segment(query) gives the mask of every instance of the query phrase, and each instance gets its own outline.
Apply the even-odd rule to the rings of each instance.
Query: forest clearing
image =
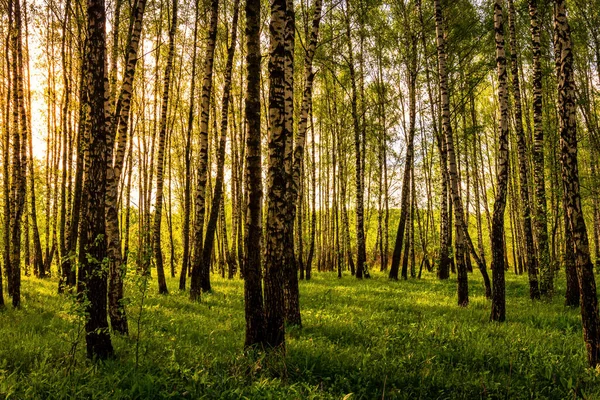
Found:
[[[131,331],[129,337],[114,336],[116,358],[97,365],[85,360],[82,326],[73,315],[74,300],[56,295],[54,280],[40,282],[29,277],[23,281],[23,297],[28,302],[19,310],[8,310],[0,315],[1,336],[0,393],[8,398],[59,398],[130,399],[178,398],[365,399],[427,399],[488,398],[533,399],[598,398],[600,394],[600,373],[584,368],[585,351],[581,344],[581,326],[579,312],[564,306],[561,300],[530,303],[526,278],[509,275],[507,281],[508,323],[489,323],[490,302],[485,299],[481,279],[474,279],[470,307],[462,309],[455,306],[455,282],[437,280],[433,274],[425,274],[423,279],[396,282],[377,272],[371,280],[360,282],[348,275],[339,280],[331,273],[322,273],[299,286],[304,328],[288,331],[286,357],[244,354],[243,282],[216,278],[211,293],[200,303],[190,303],[186,295],[177,291],[164,297],[149,289],[138,330],[141,296],[137,282],[128,282],[127,287]],[[562,290],[564,281],[556,282]],[[80,351],[70,351],[75,344]]]

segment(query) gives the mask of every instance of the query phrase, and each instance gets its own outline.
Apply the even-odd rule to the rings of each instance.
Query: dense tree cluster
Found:
[[[505,273],[526,274],[532,302],[558,296],[554,283],[558,274],[566,276],[565,304],[580,307],[589,365],[600,364],[600,322],[594,272],[600,265],[600,12],[600,1],[573,0],[424,1],[420,0],[262,1],[94,0],[6,0],[0,3],[0,113],[2,174],[2,262],[0,300],[4,306],[4,287],[15,308],[21,305],[21,274],[57,278],[59,293],[74,292],[87,309],[86,338],[89,358],[112,356],[111,333],[128,335],[126,278],[131,275],[157,279],[159,293],[168,294],[166,275],[179,276],[179,290],[189,290],[190,301],[201,301],[202,293],[210,291],[212,273],[244,281],[247,347],[285,350],[285,326],[302,326],[299,280],[310,280],[314,269],[367,279],[379,269],[395,280],[421,277],[423,273],[435,273],[440,280],[456,275],[458,306],[469,305],[469,276],[475,265],[482,276],[493,322],[511,318],[505,300]]]

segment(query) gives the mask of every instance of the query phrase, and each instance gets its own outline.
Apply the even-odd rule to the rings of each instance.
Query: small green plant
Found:
[[[69,351],[65,360],[66,375],[70,375],[76,366],[77,360],[77,352],[81,342],[85,337],[85,325],[88,314],[86,310],[89,304],[86,294],[81,295],[81,296],[73,291],[67,291],[65,294],[67,307],[66,314],[72,317],[73,321],[72,328],[68,333],[67,339],[69,346]]]
[[[136,274],[136,285],[139,295],[139,301],[138,312],[136,320],[135,352],[135,370],[137,371],[139,364],[139,360],[141,337],[144,308],[145,303],[148,292],[148,281],[150,277],[148,273],[143,273],[141,274]]]

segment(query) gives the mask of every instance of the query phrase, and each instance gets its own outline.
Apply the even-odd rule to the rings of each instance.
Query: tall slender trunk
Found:
[[[378,144],[378,233],[377,231],[380,268],[380,272],[387,271],[388,267],[387,258],[388,233],[387,226],[384,228],[383,223],[386,216],[387,218],[387,194],[388,190],[386,181],[387,175],[386,160],[387,132],[387,123],[385,113],[385,107],[386,93],[383,75],[382,58],[382,51],[377,51],[377,97],[379,104],[377,108],[377,120],[379,125]],[[377,40],[381,40],[380,36]]]
[[[466,205],[465,214],[465,222],[468,230],[469,225],[470,215],[469,209],[471,202],[471,174],[469,162],[469,143],[467,131],[467,114],[466,105],[464,105],[462,109],[463,116],[462,117],[463,131],[465,132],[464,145],[464,159],[465,169],[464,174],[466,181],[466,196],[465,201]],[[469,254],[465,254],[465,260],[467,267],[468,272],[473,273],[473,267],[471,258]],[[482,259],[483,262],[483,255],[481,255]]]
[[[600,320],[594,273],[591,259],[586,226],[581,203],[577,157],[577,126],[576,103],[571,32],[566,13],[565,0],[557,0],[554,4],[554,27],[560,43],[560,66],[558,78],[558,99],[561,157],[561,169],[563,192],[563,205],[572,240],[576,268],[580,294],[580,303],[584,336],[588,357],[588,362],[591,367],[596,367],[600,361]]]
[[[563,258],[563,263],[565,267],[566,282],[565,301],[565,306],[575,307],[580,304],[580,293],[577,274],[576,259],[575,250],[573,240],[573,233],[567,213],[563,211],[562,216],[563,218],[564,240],[558,240],[565,243]],[[563,65],[562,58],[562,47],[565,41],[561,40],[559,31],[556,26],[556,15],[555,17],[555,26],[553,38],[555,71],[557,82],[560,80],[561,73],[561,69]],[[558,211],[559,206],[558,197],[560,193],[558,190],[559,180],[559,169],[554,165],[553,172],[555,183],[553,194],[556,193],[555,210]],[[561,117],[560,98],[557,98],[557,116],[560,132],[563,127]],[[566,211],[565,193],[562,193],[563,199],[563,207]],[[558,158],[556,154],[557,146],[553,146],[553,155]],[[558,213],[557,215],[557,222],[555,226],[555,232],[558,225]],[[557,9],[555,4],[555,15]]]
[[[344,239],[344,243],[346,250],[346,255],[348,266],[352,275],[355,275],[356,270],[352,255],[352,250],[350,236],[350,229],[347,202],[347,180],[348,174],[347,159],[343,158],[341,161],[340,194],[340,201],[342,205],[342,222]]]
[[[385,89],[383,83],[382,60],[382,51],[377,51],[377,72],[376,81],[378,106],[377,107],[377,114],[378,132],[377,139],[378,141],[377,152],[377,237],[374,254],[379,254],[380,272],[387,271],[387,264],[384,264],[383,225],[383,165],[385,161],[383,155],[384,151],[386,130],[385,123],[385,108],[384,104],[385,98]],[[374,255],[374,261],[377,257]]]
[[[2,162],[3,160],[2,171],[4,176],[3,183],[3,239],[4,250],[3,253],[4,270],[6,274],[6,281],[10,280],[9,274],[10,270],[10,226],[11,212],[10,208],[11,202],[10,183],[8,177],[10,173],[10,145],[11,123],[11,98],[12,100],[11,88],[10,49],[10,29],[6,36],[5,49],[5,60],[7,80],[6,95],[3,99],[5,102],[5,110],[3,132],[3,153]],[[3,288],[4,283],[2,277],[3,273],[0,267],[0,309],[5,306]],[[12,25],[12,13],[8,12],[9,27]]]
[[[334,248],[333,254],[334,258],[334,267],[337,266],[337,274],[338,278],[342,278],[343,262],[343,253],[340,245],[339,230],[339,200],[337,188],[339,187],[339,176],[337,176],[336,171],[339,165],[339,156],[340,140],[339,135],[334,133],[332,136],[333,143],[332,148],[332,165],[333,171],[332,176],[333,180],[332,185],[332,220],[333,230],[331,235]]]
[[[416,198],[415,180],[414,173],[414,165],[411,169],[411,196],[410,233],[410,270],[411,278],[416,278],[416,271],[415,246],[415,212],[418,216],[419,210],[417,209]]]
[[[238,263],[240,255],[237,254],[238,250],[238,233],[241,228],[240,223],[241,207],[239,203],[242,182],[243,180],[241,172],[244,164],[240,161],[238,138],[238,129],[241,130],[244,128],[237,126],[238,122],[235,111],[237,104],[232,100],[233,105],[232,110],[233,127],[230,131],[231,151],[231,177],[230,181],[231,201],[231,252],[230,267],[232,275],[231,279],[234,277],[238,268]],[[238,99],[242,97],[241,94]]]
[[[513,0],[508,0],[509,16],[510,43],[511,51],[511,70],[514,101],[515,121],[515,131],[517,139],[520,183],[520,190],[522,207],[523,229],[525,243],[526,259],[530,290],[530,299],[540,299],[540,294],[538,280],[537,258],[535,252],[533,237],[531,217],[531,208],[529,192],[529,176],[526,145],[523,124],[523,119],[521,101],[521,91],[519,79],[518,56],[515,22],[516,15]]]
[[[289,224],[293,226],[299,202],[298,194],[300,183],[308,123],[309,111],[312,101],[312,89],[314,78],[312,64],[318,40],[319,28],[321,18],[322,0],[315,0],[314,7],[314,12],[308,47],[305,53],[304,62],[304,77],[305,81],[300,113],[300,117],[291,166],[291,177],[287,195],[288,197],[287,203],[290,208],[288,212]],[[288,323],[300,326],[301,322],[296,265],[288,265],[286,295],[286,319]],[[294,33],[294,24],[290,21],[295,17],[288,2],[288,20],[286,28],[287,39],[289,43]],[[292,250],[288,257],[291,262],[293,258],[293,242],[287,243],[288,252]],[[288,84],[287,97],[293,97],[293,81]],[[291,137],[292,133],[293,121],[288,121],[288,133]],[[293,107],[288,103],[288,119],[293,115]],[[293,69],[289,71],[291,66],[287,65],[288,75],[293,75]],[[293,52],[293,46],[290,42],[289,47],[286,52]],[[293,63],[293,58],[288,57],[288,63]],[[302,226],[298,225],[300,232],[302,232]],[[287,234],[292,235],[293,231]]]
[[[28,140],[29,154],[29,161],[28,168],[29,166],[30,193],[30,197],[29,201],[30,205],[30,210],[29,214],[31,221],[33,248],[33,262],[34,270],[38,271],[43,270],[43,257],[37,215],[37,197],[35,193],[35,178],[34,171],[35,167],[34,163],[33,154],[32,135],[30,134],[27,139]]]
[[[442,177],[440,199],[440,241],[439,264],[437,273],[439,279],[448,279],[450,271],[450,261],[449,253],[452,245],[450,235],[448,208],[448,196],[447,192],[448,188],[447,156],[442,135],[439,128],[439,119],[434,106],[438,103],[434,98],[431,82],[430,67],[427,58],[425,58],[425,71],[427,86],[427,90],[432,120],[433,131],[437,147],[440,154],[441,173]],[[427,45],[425,35],[425,26],[421,4],[421,0],[417,0],[417,4],[421,29],[421,42],[423,49],[427,49]]]
[[[351,31],[351,16],[348,3],[348,8],[346,11],[346,36],[348,47],[348,65],[351,84],[351,111],[353,123],[355,153],[356,161],[355,181],[356,187],[356,226],[357,248],[356,277],[361,280],[365,274],[366,254],[366,247],[364,221],[364,175],[362,159],[362,131],[360,125],[360,121],[358,108],[356,74],[354,63],[353,45]]]
[[[474,181],[473,186],[474,184],[475,207],[477,228],[478,240],[478,248],[483,263],[486,264],[483,240],[481,208],[482,199],[481,192],[487,190],[480,184],[479,172],[477,166],[480,166],[481,161],[478,157],[479,153],[478,146],[478,142],[476,138],[479,128],[477,122],[474,95],[470,95],[470,103],[472,126],[477,130],[473,139],[473,164],[477,167],[473,168]]]
[[[59,250],[60,260],[64,259],[68,252],[66,245],[66,218],[67,206],[66,201],[68,186],[68,164],[71,160],[68,158],[69,126],[69,115],[70,99],[71,93],[69,72],[67,64],[67,55],[66,51],[67,37],[67,29],[70,13],[70,0],[67,0],[65,6],[65,13],[62,28],[63,37],[61,41],[61,65],[63,73],[63,84],[64,88],[62,104],[61,117],[62,145],[62,175],[61,179],[60,206],[59,233],[60,241]],[[34,189],[34,185],[32,185],[32,190]]]
[[[45,238],[43,259],[47,261],[49,253],[51,220],[50,221],[51,213],[50,206],[52,195],[51,166],[54,153],[51,148],[54,136],[53,125],[52,123],[54,99],[55,94],[54,82],[53,63],[48,63],[48,86],[47,133],[49,140],[46,147],[47,155],[45,161],[45,202],[44,207],[45,221],[44,238]],[[53,54],[53,50],[51,46],[51,41],[48,36],[46,39],[46,50],[49,54]],[[42,269],[35,272],[38,277],[43,277],[45,273],[43,269],[45,262],[41,262]],[[12,280],[8,281],[8,289],[9,295],[12,290]],[[53,17],[48,18],[53,21]]]
[[[193,242],[194,251],[192,261],[190,296],[191,300],[199,300],[201,291],[210,290],[210,271],[204,270],[202,266],[203,252],[203,238],[206,196],[206,189],[208,177],[208,130],[210,107],[210,100],[212,93],[212,82],[214,58],[214,53],[216,45],[219,0],[211,0],[211,13],[204,64],[201,98],[200,125],[200,142],[197,185],[195,196],[195,217]]]
[[[225,208],[225,202],[221,200],[220,204],[219,221],[221,228],[222,233],[223,251],[224,255],[223,262],[224,265],[227,269],[227,279],[234,279],[236,269],[235,258],[234,258],[230,248],[227,230],[227,226]]]
[[[243,279],[244,251],[244,229],[243,227],[246,210],[245,201],[246,192],[244,182],[244,170],[246,167],[244,160],[245,143],[246,121],[243,110],[244,94],[240,93],[237,106],[232,108],[232,115],[234,122],[231,132],[233,160],[232,189],[232,259],[234,271],[234,276],[239,268],[239,276]],[[241,91],[245,84],[244,75],[241,65],[239,70],[240,81],[239,86]],[[236,108],[241,111],[236,115]]]
[[[175,247],[173,231],[172,193],[173,191],[171,182],[173,182],[172,177],[173,170],[172,159],[172,154],[173,153],[169,152],[167,163],[168,173],[168,179],[170,183],[168,187],[169,188],[168,195],[168,205],[167,220],[169,235],[169,246],[170,252],[169,256],[170,270],[171,277],[174,278],[176,274],[175,269],[176,256],[175,253]],[[169,134],[168,139],[168,147],[171,148],[172,144],[172,134]]]
[[[33,266],[34,271],[38,271],[43,270],[43,257],[38,224],[36,199],[35,188],[35,179],[34,170],[35,168],[33,156],[32,136],[30,133],[27,138],[29,150],[29,160],[30,196],[29,203],[30,201],[30,214],[32,231],[33,247]],[[31,92],[29,88],[28,92],[30,99],[29,103],[31,108]],[[28,78],[30,78],[30,74],[28,74]],[[31,113],[31,109],[29,109],[29,113]],[[66,11],[66,16],[69,14]]]
[[[502,0],[496,0],[494,4],[494,23],[496,50],[496,57],[498,81],[498,100],[500,108],[500,114],[498,126],[498,149],[497,158],[498,162],[497,181],[497,189],[493,212],[491,238],[492,256],[493,286],[491,321],[505,321],[505,273],[504,214],[506,206],[506,199],[509,174],[508,133],[508,94],[507,71],[504,34],[504,26]]]
[[[231,43],[228,49],[223,91],[219,145],[217,152],[217,174],[214,186],[214,190],[203,248],[201,270],[203,275],[202,290],[206,291],[210,290],[210,282],[211,258],[218,219],[220,211],[223,194],[223,183],[225,156],[225,151],[227,135],[230,98],[232,75],[233,62],[237,37],[237,28],[239,5],[239,0],[235,0],[232,27]]]
[[[131,141],[129,146],[128,157],[127,155],[128,162],[127,177],[125,201],[124,207],[125,207],[125,218],[123,233],[125,237],[124,239],[123,254],[123,265],[127,266],[129,255],[130,228],[131,208],[131,181],[133,173],[133,141]]]
[[[151,210],[152,190],[154,174],[156,150],[156,138],[160,120],[157,118],[158,114],[160,83],[160,51],[155,51],[154,80],[153,90],[151,94],[154,98],[152,110],[153,122],[151,126],[147,127],[142,127],[143,135],[141,135],[143,144],[143,150],[139,152],[141,169],[140,172],[140,208],[141,222],[140,226],[138,260],[139,258],[139,268],[142,273],[150,275],[151,271],[150,265],[153,255],[152,240],[153,230],[151,226]],[[162,47],[163,25],[162,13],[163,15],[164,2],[160,2],[157,12],[158,14],[158,25],[156,35],[156,48]],[[150,130],[150,138],[147,137],[146,130]]]
[[[11,180],[15,161],[20,162],[20,158],[15,160],[14,149],[15,134],[17,141],[16,149],[20,149],[17,142],[20,138],[18,129],[19,127],[16,73],[17,68],[16,51],[16,40],[17,36],[14,31],[14,16],[13,11],[14,5],[14,1],[9,1],[7,9],[8,19],[8,31],[6,45],[6,61],[8,72],[7,105],[6,125],[4,178],[5,188],[5,202],[4,206],[5,214],[5,269],[8,295],[12,298],[13,286],[13,278],[12,265],[13,255],[11,247],[13,240],[14,194],[14,184]],[[11,137],[13,141],[11,144]]]
[[[311,183],[312,187],[311,194],[311,215],[310,242],[306,265],[306,280],[310,280],[312,271],[312,263],[315,251],[316,220],[316,172],[315,149],[315,140],[314,125],[312,117],[312,105],[309,106],[308,117],[310,122],[311,138]]]
[[[440,99],[442,111],[442,123],[448,160],[448,170],[450,191],[456,224],[455,257],[458,274],[458,304],[465,307],[468,303],[468,281],[464,259],[465,250],[470,251],[476,262],[484,280],[486,298],[491,296],[491,287],[486,267],[482,262],[475,249],[469,235],[465,222],[462,201],[459,188],[459,183],[450,116],[448,85],[448,76],[446,68],[446,61],[445,40],[443,30],[443,20],[441,4],[440,0],[435,0],[435,13],[439,75],[440,81]]]
[[[107,144],[107,192],[105,204],[109,260],[109,313],[113,330],[123,334],[129,333],[125,308],[122,303],[123,295],[123,279],[126,272],[126,268],[121,251],[121,239],[119,229],[118,211],[117,207],[118,187],[121,179],[127,141],[127,134],[134,78],[138,57],[138,51],[146,2],[146,0],[137,0],[131,17],[127,45],[127,62],[121,88],[112,121],[112,125]],[[114,142],[118,139],[115,155],[113,160]]]
[[[285,99],[284,95],[285,85],[285,46],[286,0],[272,0],[271,5],[270,35],[269,74],[269,139],[268,143],[269,157],[267,176],[267,207],[265,247],[265,288],[264,292],[266,329],[266,344],[272,348],[285,350],[284,301],[284,293],[285,233],[284,225],[286,220],[286,179],[285,160],[287,139],[285,125]]]
[[[200,8],[197,0],[196,2],[194,24],[192,66],[190,87],[189,106],[187,122],[185,149],[184,160],[185,164],[184,201],[182,236],[183,246],[182,266],[180,274],[179,289],[185,291],[188,270],[190,269],[190,231],[191,197],[191,139],[193,127],[194,117],[196,78],[197,48],[198,24]]]
[[[537,6],[539,0],[529,0],[529,8],[533,58],[533,113],[534,135],[532,152],[533,164],[533,175],[536,201],[534,205],[534,221],[537,245],[538,250],[537,255],[541,276],[540,289],[541,295],[551,297],[554,289],[553,280],[553,274],[548,243],[547,212],[545,188],[544,163],[544,138],[542,110],[543,103],[542,81],[540,25]]]
[[[286,195],[286,203],[287,208],[284,229],[285,250],[284,279],[285,319],[291,325],[301,326],[301,321],[299,300],[298,269],[294,246],[294,226],[296,214],[296,205],[299,182],[294,182],[294,137],[294,61],[295,35],[296,29],[294,4],[293,0],[286,0],[284,43],[285,52],[284,61],[284,97],[285,117],[284,128],[286,132],[285,157],[284,163],[287,178]]]
[[[114,12],[112,24],[112,43],[110,57],[110,64],[108,68],[109,80],[109,107],[108,111],[112,113],[114,108],[117,85],[117,80],[119,48],[119,42],[121,19],[121,11],[123,3],[123,0],[116,0],[114,6]],[[64,40],[67,37],[63,37]]]
[[[600,268],[600,200],[597,195],[592,199],[593,233],[593,237],[595,253],[595,265],[596,269]],[[598,156],[598,152],[596,150],[592,150],[590,166],[590,171],[593,179],[596,185],[600,182],[598,178],[596,161]]]
[[[88,89],[85,84],[85,79],[87,75],[87,68],[86,59],[82,60],[79,93],[79,117],[76,144],[76,159],[72,202],[70,214],[69,228],[67,234],[65,258],[61,262],[62,272],[59,281],[59,294],[63,291],[65,285],[71,289],[76,285],[77,277],[76,259],[77,245],[77,240],[80,228],[80,222],[82,210],[83,182],[83,178],[86,153],[84,147],[88,140],[88,135],[90,127]],[[40,247],[40,259],[41,257],[41,245]]]
[[[411,169],[413,165],[414,151],[414,139],[416,127],[416,81],[418,72],[417,67],[417,40],[416,36],[412,36],[409,52],[408,73],[409,105],[409,124],[406,155],[405,161],[402,187],[401,206],[401,210],[394,249],[392,257],[392,262],[388,278],[398,280],[398,274],[407,217],[410,206],[411,182]],[[406,263],[403,263],[402,274],[402,279],[407,279],[407,272]],[[404,249],[406,255],[409,248],[409,243],[407,242]]]
[[[266,342],[265,319],[261,278],[262,226],[262,200],[263,194],[261,164],[261,121],[260,98],[260,62],[261,58],[260,39],[260,32],[261,0],[246,0],[245,6],[246,24],[245,32],[247,52],[246,56],[247,80],[245,108],[246,126],[246,166],[245,173],[246,201],[247,211],[245,215],[244,260],[243,272],[244,278],[244,298],[246,327],[245,340],[245,347],[261,346]]]
[[[112,356],[113,352],[107,321],[107,274],[102,264],[107,254],[107,245],[105,233],[105,217],[104,202],[106,190],[106,137],[109,133],[110,123],[108,117],[108,97],[107,88],[108,80],[106,64],[106,33],[105,29],[106,15],[104,0],[87,0],[87,27],[88,37],[85,55],[88,67],[85,82],[89,92],[88,98],[90,114],[90,136],[86,147],[89,155],[89,161],[86,165],[85,182],[83,192],[86,200],[82,221],[82,248],[86,254],[82,264],[83,275],[81,279],[84,283],[87,300],[86,341],[88,358],[96,358],[103,359]]]
[[[152,241],[154,259],[156,266],[159,289],[159,294],[164,294],[168,293],[164,270],[163,257],[161,245],[161,229],[163,197],[165,152],[166,148],[167,124],[171,84],[171,74],[174,56],[175,44],[174,42],[177,29],[178,0],[173,0],[172,17],[169,33],[169,52],[167,57],[164,77],[163,82],[163,90],[161,112],[159,127],[158,150],[156,162],[156,196],[154,222],[152,233],[153,236]]]
[[[13,122],[12,126],[13,132],[11,170],[12,178],[11,184],[12,202],[10,209],[11,213],[10,273],[8,277],[10,284],[13,307],[20,307],[21,273],[21,230],[22,218],[25,207],[27,160],[28,138],[29,134],[27,116],[25,105],[24,90],[22,37],[20,0],[13,0],[14,7],[13,12],[12,62],[13,76],[12,86],[13,104]]]
[[[452,203],[453,209],[456,215],[455,222],[456,224],[455,259],[457,263],[458,277],[458,304],[461,306],[467,306],[469,301],[468,294],[468,281],[466,267],[464,263],[464,234],[460,227],[462,212],[462,202],[459,193],[456,163],[450,118],[449,99],[447,80],[445,44],[445,39],[443,31],[443,20],[441,4],[441,0],[435,0],[436,37],[438,58],[438,66],[440,93],[440,99],[442,115],[442,129],[444,137],[442,145],[446,152],[448,164],[447,167],[449,179],[449,185],[452,198]]]

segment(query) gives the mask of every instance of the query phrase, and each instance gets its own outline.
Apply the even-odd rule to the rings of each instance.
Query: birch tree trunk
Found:
[[[521,91],[519,78],[518,57],[515,22],[516,16],[513,0],[508,0],[511,55],[511,64],[512,84],[514,100],[515,122],[515,131],[517,139],[520,183],[520,190],[522,207],[523,229],[526,255],[525,256],[529,281],[531,299],[539,299],[540,295],[538,279],[538,274],[537,259],[534,244],[531,217],[531,208],[529,192],[529,176],[527,156],[527,151],[523,126],[523,120],[521,100]]]
[[[77,240],[80,228],[80,224],[82,209],[83,181],[85,155],[84,144],[87,143],[87,138],[89,131],[89,111],[88,90],[85,84],[85,78],[87,75],[87,62],[85,58],[82,62],[81,70],[79,94],[79,123],[77,132],[76,147],[76,158],[73,191],[73,196],[70,214],[69,228],[67,233],[65,258],[61,262],[62,273],[59,282],[59,293],[63,291],[65,285],[71,289],[76,285],[77,277],[77,270],[75,267],[76,262]],[[41,245],[40,247],[40,259],[41,257]]]
[[[507,71],[505,47],[503,13],[502,0],[496,0],[494,4],[494,25],[496,49],[496,57],[498,81],[498,99],[500,110],[498,129],[497,172],[497,189],[493,212],[491,237],[492,255],[493,287],[492,299],[491,320],[501,322],[505,320],[505,255],[504,214],[506,206],[506,201],[509,171],[508,136],[508,94]]]
[[[558,78],[558,97],[561,161],[561,169],[563,192],[563,205],[567,222],[572,238],[568,243],[573,245],[580,296],[580,304],[584,337],[588,355],[588,362],[591,367],[596,367],[600,361],[600,320],[595,280],[591,258],[587,232],[581,203],[577,154],[577,117],[571,34],[566,12],[565,0],[557,0],[554,4],[554,28],[560,44],[560,66]]]
[[[202,284],[202,289],[206,291],[210,290],[210,274],[211,258],[214,242],[215,233],[222,202],[226,140],[227,136],[228,122],[233,62],[237,37],[237,28],[239,5],[239,0],[235,0],[232,27],[231,43],[228,49],[223,91],[221,115],[221,122],[219,144],[217,156],[217,174],[214,186],[214,191],[203,249],[201,269],[203,275],[203,279],[208,281],[208,286]]]
[[[265,321],[261,276],[262,226],[262,200],[263,194],[261,170],[261,123],[260,100],[260,62],[261,58],[260,39],[260,27],[261,5],[260,0],[246,0],[245,6],[246,24],[245,32],[247,53],[246,57],[247,73],[246,99],[245,103],[246,129],[246,160],[245,179],[246,195],[245,199],[247,210],[245,217],[244,256],[243,274],[244,278],[244,298],[246,327],[245,338],[245,347],[258,347],[266,342]]]
[[[10,35],[7,35],[5,45],[5,60],[7,67],[7,81],[5,102],[5,108],[3,132],[3,159],[2,171],[4,177],[8,177],[10,173],[10,159],[11,113],[11,75],[9,66],[10,64]],[[4,249],[3,253],[4,271],[7,276],[5,277],[6,281],[10,280],[8,273],[10,270],[10,241],[11,195],[9,178],[3,180],[3,198],[4,202],[3,213],[3,241]],[[0,267],[0,308],[3,308],[5,304],[4,299],[4,283],[2,278],[3,272]],[[9,10],[8,15],[8,21],[9,27],[12,23],[12,14]]]
[[[541,296],[552,297],[554,288],[553,281],[553,275],[548,242],[547,213],[544,168],[544,137],[542,113],[543,100],[542,87],[541,49],[540,26],[538,15],[537,0],[529,0],[528,4],[529,8],[533,58],[533,113],[534,135],[532,152],[533,164],[533,175],[536,201],[534,205],[534,222],[538,250],[537,255],[541,276],[540,291]]]
[[[285,76],[284,81],[285,131],[286,136],[285,153],[285,169],[287,178],[286,195],[286,204],[288,208],[284,228],[285,251],[284,278],[285,318],[289,324],[301,326],[301,320],[299,304],[298,269],[294,246],[294,229],[297,195],[299,184],[294,182],[294,145],[293,141],[294,131],[294,60],[295,38],[295,13],[293,0],[286,0],[285,26],[284,39],[285,44],[284,71]]]
[[[199,15],[199,5],[197,0],[196,5],[194,22],[193,45],[192,66],[190,88],[189,107],[186,132],[185,155],[185,176],[189,178],[185,179],[184,188],[184,202],[182,235],[183,247],[182,265],[180,274],[179,289],[185,290],[188,271],[190,267],[190,224],[191,202],[191,179],[189,179],[191,175],[191,140],[194,118],[196,75],[198,25]]]
[[[308,46],[305,53],[304,62],[304,77],[305,81],[300,113],[300,117],[293,155],[291,170],[292,174],[288,188],[289,223],[293,225],[300,200],[298,196],[303,163],[306,140],[306,135],[308,124],[309,111],[312,101],[312,90],[314,78],[312,64],[318,40],[319,28],[321,18],[322,0],[315,0],[311,31]],[[287,305],[286,310],[286,318],[287,322],[293,325],[301,326],[301,319],[299,303],[299,298],[296,265],[288,265],[287,281],[286,300]],[[292,31],[287,35],[293,35],[293,26],[288,26],[287,29]],[[288,243],[288,250],[293,248],[293,242]],[[293,91],[287,95],[293,97]],[[302,225],[297,228],[302,232]],[[293,236],[293,232],[287,234]],[[290,130],[288,134],[293,134]],[[292,252],[291,257],[295,257]],[[293,51],[293,47],[289,50]]]
[[[448,182],[447,157],[444,144],[444,140],[441,136],[442,134],[439,128],[439,119],[435,109],[437,103],[434,99],[431,81],[429,61],[425,57],[425,71],[427,86],[427,90],[433,124],[433,131],[437,147],[440,154],[441,173],[442,177],[440,200],[440,240],[439,263],[437,273],[439,279],[449,279],[450,265],[451,261],[449,255],[452,245],[450,237],[450,233],[448,209]],[[421,4],[421,0],[417,0],[417,5],[421,29],[421,42],[423,49],[426,49],[425,26]]]
[[[404,236],[407,217],[410,206],[411,182],[411,169],[413,165],[414,151],[414,142],[416,118],[416,81],[418,72],[417,67],[417,37],[412,35],[409,51],[409,61],[407,66],[408,72],[409,108],[409,124],[406,155],[404,169],[402,188],[400,217],[398,226],[389,277],[391,279],[397,280]],[[402,274],[402,278],[407,280],[407,269],[403,263]],[[409,248],[409,244],[407,241],[404,251],[406,255]]]
[[[365,274],[366,254],[366,247],[364,221],[364,175],[362,159],[362,134],[358,109],[356,74],[354,63],[353,47],[350,22],[351,16],[349,8],[350,4],[347,4],[346,17],[346,32],[348,48],[348,65],[351,84],[351,111],[353,123],[355,153],[356,161],[356,173],[355,177],[356,191],[356,226],[357,248],[356,277],[361,280]]]
[[[109,262],[109,313],[113,330],[123,334],[128,334],[128,327],[125,309],[121,302],[123,298],[123,281],[126,271],[126,267],[121,251],[121,239],[119,229],[118,210],[117,206],[118,200],[118,189],[123,167],[132,94],[134,77],[138,58],[138,51],[146,0],[137,0],[131,18],[127,46],[127,61],[121,89],[113,118],[112,127],[107,145],[107,184],[106,207],[107,231]],[[113,147],[115,139],[118,139],[116,152],[113,160]]]
[[[465,307],[468,303],[468,281],[465,262],[465,251],[469,250],[476,261],[484,280],[486,297],[491,297],[491,287],[486,268],[475,250],[465,223],[462,201],[460,194],[456,158],[450,116],[448,85],[448,77],[446,67],[445,39],[443,31],[443,20],[441,4],[440,0],[435,0],[436,37],[438,57],[438,64],[440,83],[440,100],[442,111],[442,128],[445,140],[445,146],[448,158],[448,170],[450,191],[456,226],[455,255],[458,274],[458,304]]]
[[[209,271],[204,271],[202,267],[203,241],[206,195],[206,188],[208,177],[208,133],[210,106],[210,100],[212,92],[212,82],[214,58],[214,53],[216,45],[217,26],[218,18],[219,0],[211,0],[211,13],[204,64],[201,98],[200,125],[200,143],[198,169],[198,178],[195,196],[195,213],[194,234],[193,238],[194,244],[194,251],[192,261],[190,296],[191,300],[199,300],[200,296],[201,290],[208,291],[210,288]]]
[[[286,144],[287,140],[285,122],[285,67],[284,63],[285,55],[286,0],[272,0],[271,5],[270,35],[269,74],[269,137],[268,148],[269,152],[267,176],[267,205],[265,249],[265,283],[264,298],[265,302],[266,342],[267,346],[285,351],[285,303],[283,287],[284,283],[285,244],[286,198],[286,173],[285,166]]]
[[[168,111],[171,85],[171,72],[173,63],[175,46],[174,41],[177,28],[177,14],[178,0],[173,0],[172,19],[169,34],[169,52],[167,57],[164,77],[163,82],[163,88],[161,112],[159,125],[158,150],[156,162],[156,196],[154,222],[152,231],[153,237],[152,242],[154,259],[156,266],[159,289],[159,294],[167,294],[168,290],[165,277],[162,251],[161,244],[161,230],[164,178],[164,164],[166,143]]]
[[[90,116],[90,133],[87,148],[89,158],[86,167],[83,195],[85,199],[81,231],[81,247],[85,253],[81,270],[84,274],[79,278],[85,284],[85,292],[88,302],[86,308],[88,314],[85,327],[88,358],[104,359],[112,356],[113,352],[107,321],[107,274],[102,262],[107,255],[104,202],[106,191],[106,137],[109,133],[110,124],[108,106],[108,79],[106,59],[106,14],[104,0],[87,0],[87,27],[88,37],[86,49],[87,72],[84,83],[87,87]]]
[[[440,91],[440,101],[442,110],[442,129],[444,137],[442,147],[445,148],[448,163],[447,167],[453,208],[456,215],[455,222],[459,226],[462,221],[462,202],[459,193],[455,154],[450,119],[449,98],[447,82],[445,43],[445,39],[443,31],[443,20],[441,4],[441,0],[435,0],[436,37],[438,58],[438,67]],[[464,232],[457,226],[456,233],[455,248],[456,246],[455,257],[458,274],[457,278],[458,284],[458,304],[461,306],[467,306],[469,301],[468,294],[468,281],[466,267],[464,263]]]
[[[13,116],[12,131],[12,156],[11,163],[12,167],[11,194],[12,200],[10,208],[11,214],[10,239],[10,273],[8,277],[13,308],[20,307],[21,273],[21,229],[22,219],[25,207],[28,136],[28,125],[24,94],[23,71],[22,30],[20,0],[13,0],[12,53],[12,58],[11,62],[13,79],[12,84],[13,106],[12,110]]]

